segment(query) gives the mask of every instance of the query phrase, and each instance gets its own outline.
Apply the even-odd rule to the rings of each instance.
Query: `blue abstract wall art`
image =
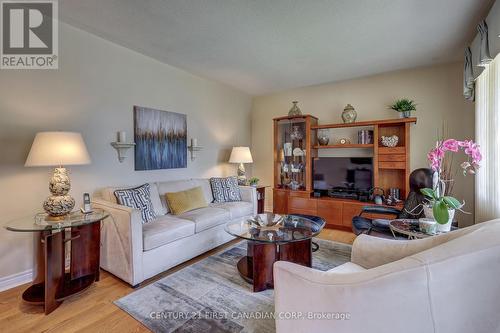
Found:
[[[187,126],[186,115],[178,113],[159,110],[138,106],[134,106],[134,136],[136,145],[135,148],[135,171],[163,169],[182,168],[187,168]]]

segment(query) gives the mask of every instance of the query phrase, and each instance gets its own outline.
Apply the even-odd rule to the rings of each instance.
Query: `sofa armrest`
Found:
[[[358,236],[355,240],[353,244],[351,256],[351,261],[367,269],[380,266],[388,263],[393,262],[429,249],[444,243],[460,235],[461,231],[448,233],[422,239],[412,240],[393,240],[376,237],[363,234]]]
[[[334,271],[320,271],[288,262],[281,261],[274,263],[274,289],[276,333],[323,332],[348,333],[355,332],[432,332],[432,320],[429,309],[430,303],[428,294],[426,269],[417,260],[405,259],[400,262],[366,271],[349,273],[338,273]],[[420,320],[413,326],[408,327],[408,322],[413,322],[416,314]],[[389,314],[398,313],[397,320]]]
[[[257,192],[255,187],[249,186],[239,186],[242,200],[243,201],[252,203],[253,207],[252,214],[255,215],[257,214]]]
[[[140,211],[129,207],[117,204],[95,197],[92,201],[94,208],[100,208],[108,212],[111,215],[103,223],[101,230],[101,257],[100,264],[103,269],[115,275],[133,286],[143,281],[142,266],[143,239],[142,234],[142,221]]]

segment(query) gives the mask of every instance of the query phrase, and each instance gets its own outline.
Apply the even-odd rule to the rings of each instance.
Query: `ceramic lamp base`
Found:
[[[246,185],[247,183],[247,179],[244,164],[242,163],[240,163],[238,167],[238,173],[237,171],[238,179],[238,184],[241,185]]]
[[[55,217],[65,216],[72,211],[75,205],[75,200],[69,195],[64,195],[62,196],[51,196],[46,199],[43,204],[44,211],[50,216]]]
[[[59,217],[64,216],[71,212],[75,205],[75,200],[68,193],[71,187],[70,180],[68,174],[67,169],[61,167],[55,169],[52,177],[49,183],[49,189],[52,195],[45,200],[43,204],[43,207],[47,214],[52,217]]]

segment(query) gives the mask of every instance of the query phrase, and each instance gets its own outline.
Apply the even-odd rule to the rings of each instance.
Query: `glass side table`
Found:
[[[434,234],[428,234],[420,231],[419,226],[419,221],[415,219],[397,219],[390,221],[389,226],[392,233],[396,240],[396,234],[401,234],[407,236],[409,240],[417,239],[421,239],[434,236],[440,234],[439,232]],[[451,231],[458,229],[456,226],[452,226]]]
[[[34,278],[32,285],[24,291],[22,297],[24,301],[34,304],[44,304],[45,315],[51,313],[67,298],[83,291],[99,279],[100,253],[100,222],[110,215],[106,212],[96,208],[92,213],[86,214],[74,212],[61,219],[54,221],[49,220],[46,214],[40,213],[35,216],[18,219],[7,223],[6,229],[15,232],[34,232],[38,238],[36,248]],[[65,268],[66,242],[70,242],[70,267],[67,273]]]

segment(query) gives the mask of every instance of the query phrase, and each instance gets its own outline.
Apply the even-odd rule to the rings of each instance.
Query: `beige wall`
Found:
[[[418,122],[411,129],[411,169],[427,166],[426,153],[434,144],[442,127],[443,121],[447,124],[449,136],[459,139],[474,139],[474,107],[472,103],[466,102],[462,96],[462,63],[452,64],[394,72],[337,83],[306,87],[255,98],[252,115],[252,151],[254,159],[253,170],[254,175],[260,178],[263,184],[273,185],[273,169],[272,118],[287,114],[293,100],[298,100],[303,113],[318,116],[320,124],[341,122],[341,112],[347,103],[352,104],[358,112],[358,121],[394,118],[399,115],[386,107],[397,98],[406,97],[414,99],[418,104],[416,115]],[[474,207],[473,202],[473,177],[465,179],[458,173],[455,195],[466,200],[466,209],[472,211]],[[460,225],[472,224],[472,216],[460,214]],[[270,189],[267,194],[267,209],[272,208],[272,194]],[[366,152],[351,150],[345,154],[357,153],[365,155]],[[343,133],[334,138],[349,134]],[[353,142],[357,142],[353,136]]]
[[[261,179],[262,184],[272,185],[272,117],[287,114],[292,100],[298,99],[303,112],[318,116],[321,123],[338,122],[343,108],[349,102],[357,108],[359,121],[397,116],[385,107],[396,98],[406,96],[416,99],[419,104],[417,116],[419,120],[412,132],[412,169],[426,165],[425,154],[432,145],[443,120],[447,121],[452,136],[459,138],[473,137],[473,105],[464,101],[461,95],[462,66],[458,64],[396,72],[333,84],[308,87],[255,98],[251,109],[251,97],[226,86],[200,78],[61,23],[60,28],[60,69],[52,71],[40,70],[22,71],[18,70],[0,71],[0,254],[0,279],[32,268],[32,235],[5,231],[3,226],[11,219],[32,214],[40,210],[40,204],[48,194],[47,183],[51,172],[50,168],[25,168],[23,165],[35,133],[44,130],[66,130],[83,132],[92,160],[92,165],[71,167],[72,193],[80,205],[82,192],[93,192],[104,185],[138,184],[149,181],[232,174],[236,169],[226,163],[231,146],[252,144],[253,158],[252,173]],[[205,148],[194,162],[189,161],[186,169],[134,172],[132,151],[125,163],[119,163],[114,149],[109,145],[118,130],[126,130],[130,138],[133,130],[132,113],[133,104],[184,113],[188,115],[188,137],[196,137]],[[459,180],[457,196],[467,199],[467,209],[472,210],[473,190],[472,179]],[[470,223],[471,218],[463,217],[464,224]]]
[[[226,86],[195,76],[61,23],[60,28],[60,70],[0,70],[0,278],[28,270],[32,267],[32,235],[5,231],[3,227],[8,220],[22,216],[30,215],[41,209],[41,203],[48,194],[48,179],[51,172],[50,168],[24,168],[24,162],[36,132],[47,130],[65,130],[82,132],[92,159],[92,165],[71,167],[72,193],[80,207],[82,192],[91,192],[104,185],[140,184],[148,181],[235,174],[235,167],[226,163],[230,149],[234,145],[250,145],[251,97]],[[116,139],[116,131],[125,129],[130,139],[133,132],[132,105],[145,106],[187,114],[188,124],[188,138],[195,137],[205,148],[192,163],[188,156],[188,168],[182,169],[134,172],[133,152],[129,150],[129,158],[123,163],[118,163],[116,151],[108,144]]]

